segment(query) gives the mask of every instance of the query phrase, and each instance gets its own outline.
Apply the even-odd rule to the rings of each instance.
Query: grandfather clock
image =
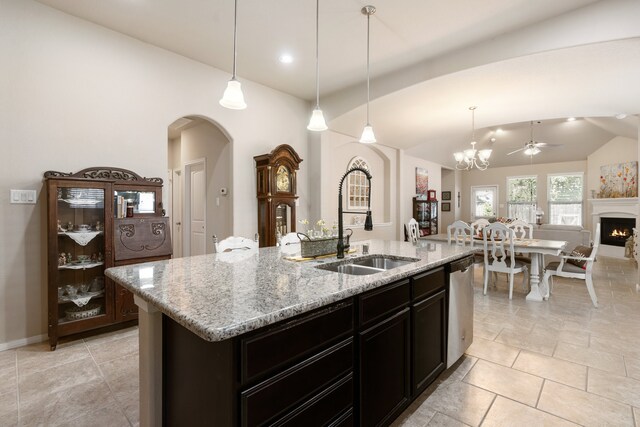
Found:
[[[269,153],[253,157],[256,163],[257,175],[258,221],[259,247],[275,246],[278,234],[283,236],[288,233],[296,231],[296,218],[297,182],[296,175],[302,160],[291,146],[284,144],[278,146]]]

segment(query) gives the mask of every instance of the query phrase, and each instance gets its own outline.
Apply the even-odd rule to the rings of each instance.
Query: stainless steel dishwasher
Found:
[[[472,255],[450,263],[448,268],[450,289],[449,298],[449,313],[448,336],[447,361],[447,369],[458,360],[473,341],[473,326],[474,292],[473,281],[474,259]]]

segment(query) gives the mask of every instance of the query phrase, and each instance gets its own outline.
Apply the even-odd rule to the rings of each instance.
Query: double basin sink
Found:
[[[357,258],[350,260],[324,264],[316,266],[316,268],[345,274],[356,275],[368,275],[386,271],[419,261],[417,258],[389,257],[382,255],[375,255],[365,257]]]

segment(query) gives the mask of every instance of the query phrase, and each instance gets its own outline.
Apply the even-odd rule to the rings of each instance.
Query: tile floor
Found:
[[[514,285],[514,298],[509,302],[505,277],[501,274],[497,288],[490,288],[487,296],[482,295],[480,269],[476,269],[474,342],[464,357],[447,371],[400,416],[393,426],[631,426],[640,427],[640,292],[636,289],[637,269],[633,261],[599,257],[594,274],[600,308],[592,307],[583,281],[557,278],[551,300],[544,303],[526,302],[520,284]],[[55,352],[50,352],[46,344],[36,344],[0,353],[0,426],[138,426],[138,338],[137,327],[61,344]]]

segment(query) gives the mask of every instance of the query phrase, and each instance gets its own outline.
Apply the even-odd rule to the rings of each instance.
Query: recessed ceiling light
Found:
[[[615,118],[619,119],[623,119],[627,117],[627,115],[623,113],[620,113],[615,115]]]
[[[497,140],[495,139],[497,138],[494,137],[490,138],[491,143],[492,142],[495,142]]]
[[[288,64],[292,63],[294,59],[292,55],[288,54],[282,54],[279,58],[279,60],[281,63]]]
[[[503,129],[499,128],[497,130],[496,128],[496,133],[498,134],[502,134],[504,132]]]
[[[570,121],[574,121],[577,119],[574,117],[570,117],[566,119],[568,120],[566,121],[572,122]]]

